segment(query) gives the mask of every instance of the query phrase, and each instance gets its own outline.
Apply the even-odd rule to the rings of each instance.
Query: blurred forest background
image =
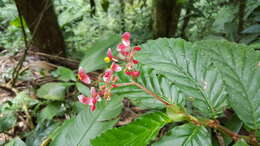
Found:
[[[0,90],[1,94],[0,101],[0,124],[0,145],[19,135],[27,145],[37,145],[44,144],[44,139],[49,136],[53,136],[52,130],[57,128],[63,120],[75,116],[83,106],[75,101],[75,90],[68,92],[67,87],[72,86],[69,82],[61,85],[59,84],[52,85],[40,91],[37,91],[37,95],[31,94],[32,90],[34,94],[37,88],[46,83],[59,80],[66,81],[76,81],[75,72],[80,62],[83,66],[91,63],[92,58],[88,58],[89,52],[93,52],[93,49],[105,49],[118,43],[118,35],[124,32],[131,32],[132,36],[132,41],[135,45],[144,43],[148,40],[155,39],[162,37],[168,37],[182,38],[192,42],[200,40],[215,39],[213,40],[223,39],[243,44],[247,44],[256,49],[260,49],[260,0],[0,0]],[[56,95],[47,96],[45,92],[55,87],[59,88],[58,93],[53,93]],[[73,103],[70,99],[64,101],[65,93],[67,97],[74,97]],[[39,61],[42,57],[46,59],[45,61]],[[52,117],[57,117],[55,122]],[[35,99],[38,96],[43,99]],[[15,140],[19,143],[21,139]],[[61,65],[66,67],[57,67]]]
[[[112,34],[119,34],[126,31],[132,32],[135,44],[144,42],[149,39],[161,37],[180,37],[192,41],[207,39],[225,39],[241,43],[250,44],[256,44],[259,40],[259,35],[260,27],[259,23],[260,19],[259,0],[167,0],[163,1],[157,0],[54,0],[56,1],[46,0],[42,1],[42,3],[30,1],[24,2],[17,0],[15,1],[21,8],[21,13],[28,16],[24,16],[28,24],[33,24],[32,28],[25,30],[30,39],[34,27],[37,20],[42,19],[35,33],[35,40],[40,39],[37,37],[51,37],[45,39],[50,39],[56,35],[54,46],[65,41],[65,44],[60,44],[63,49],[70,55],[76,57],[82,57],[80,55],[99,39]],[[20,27],[18,12],[14,1],[8,0],[0,0],[0,44],[1,48],[5,48],[12,52],[19,51],[19,48],[24,47],[23,42],[23,36]],[[22,10],[33,6],[38,7],[28,13]],[[45,35],[39,35],[44,32],[49,33]],[[59,36],[58,32],[62,32],[62,36]],[[59,27],[55,26],[57,20]],[[35,47],[43,47],[40,45]],[[45,11],[49,13],[42,13]],[[57,32],[55,35],[53,31]]]

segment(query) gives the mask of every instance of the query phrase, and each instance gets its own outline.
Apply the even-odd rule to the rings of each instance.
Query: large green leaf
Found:
[[[179,126],[178,126],[172,129],[167,136],[163,137],[160,141],[154,144],[156,146],[210,146],[212,145],[211,140],[211,135],[205,127],[201,126],[197,126],[193,124],[189,123],[190,124],[186,124]]]
[[[193,101],[193,105],[201,111],[205,115],[211,117],[215,117],[222,112],[226,106],[226,94],[221,77],[216,68],[212,64],[212,62],[199,47],[194,47],[192,44],[180,39],[168,39],[162,38],[155,40],[149,41],[145,44],[142,45],[143,50],[139,54],[137,57],[141,63],[147,65],[152,68],[171,81],[177,89],[181,91]]]
[[[139,118],[133,122],[125,126],[117,128],[112,129],[105,132],[91,141],[92,146],[114,146],[118,145],[123,146],[145,146],[150,143],[149,142],[155,138],[159,131],[163,126],[171,121],[167,116],[167,115],[161,112],[155,112],[143,116]]]
[[[60,133],[54,140],[51,144],[50,146],[86,146],[90,145],[90,144],[89,140],[95,137],[105,130],[112,128],[112,127],[117,121],[118,120],[114,118],[121,112],[122,105],[121,100],[122,102],[122,98],[119,98],[115,97],[110,101],[109,102],[103,101],[98,103],[97,105],[97,109],[93,112],[92,113],[86,105],[86,108],[78,114],[75,120],[64,127],[63,128]]]
[[[143,65],[139,65],[137,70],[141,70],[141,76],[137,78],[137,82],[139,83],[148,89],[152,91],[166,100],[167,102],[172,103],[177,103],[183,105],[185,104],[184,96],[183,95],[178,89],[174,88],[174,83],[169,80],[162,75],[157,71],[153,69]],[[135,86],[124,86],[126,87],[121,87],[113,89],[113,95],[118,96],[128,97],[133,101],[135,105],[137,105],[142,108],[146,109],[147,108],[162,108],[165,106],[162,103],[146,93],[141,89]],[[123,73],[124,72],[119,72],[118,75],[120,79],[119,82],[123,83],[130,82],[131,82],[131,78]]]
[[[52,100],[64,100],[66,91],[67,88],[73,84],[71,83],[59,83],[54,82],[50,83],[47,83],[41,86],[37,91],[37,96],[39,96],[41,98]]]
[[[240,45],[223,41],[216,42],[212,41],[202,42],[198,43],[198,46],[208,48],[207,51],[212,56],[220,71],[222,75],[225,85],[230,97],[229,98],[230,104],[237,114],[240,119],[250,128],[255,129],[259,129],[260,127],[260,66],[260,55],[256,53],[253,49],[244,45]]]
[[[119,42],[120,41],[120,37],[117,35],[106,35],[104,36],[94,44],[93,44],[91,48],[88,48],[85,54],[86,54],[80,64],[86,71],[86,72],[90,72],[95,71],[95,70],[104,68],[107,64],[104,61],[105,56],[106,58],[106,53],[107,49],[111,47],[115,47]],[[114,48],[113,50],[115,50]]]

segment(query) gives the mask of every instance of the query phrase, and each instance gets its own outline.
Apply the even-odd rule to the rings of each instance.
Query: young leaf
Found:
[[[65,96],[65,93],[67,88],[73,84],[67,83],[58,83],[52,82],[54,83],[47,83],[41,86],[37,91],[37,96],[39,96],[41,98],[52,100],[64,100]]]
[[[208,48],[207,51],[213,58],[218,67],[224,81],[225,85],[230,97],[228,99],[230,102],[230,104],[235,111],[238,116],[249,128],[254,129],[259,129],[260,125],[260,64],[260,55],[255,51],[251,48],[244,45],[240,45],[232,43],[225,41],[216,42],[212,41],[207,41],[205,42],[198,43],[198,46],[205,47],[203,48]]]
[[[225,91],[223,81],[222,83],[221,77],[217,70],[212,64],[212,62],[199,47],[193,47],[192,44],[180,39],[170,39],[163,38],[155,40],[149,41],[145,44],[142,45],[142,50],[137,57],[140,62],[152,68],[171,81],[174,85],[173,87],[181,91],[193,101],[193,105],[197,108],[206,116],[212,117],[216,117],[223,112],[224,108],[227,106],[226,101],[226,97],[227,95]]]
[[[112,100],[108,102],[104,101],[97,103],[97,109],[93,112],[90,111],[89,107],[85,106],[87,107],[77,115],[76,119],[72,122],[65,126],[61,130],[60,134],[56,137],[50,145],[51,146],[85,146],[90,145],[90,141],[89,140],[95,137],[105,130],[112,128],[112,127],[117,121],[118,120],[114,118],[121,112],[122,105],[121,100],[122,102],[122,98],[118,98],[114,97],[116,98],[112,98]]]
[[[205,127],[201,126],[197,126],[193,124],[189,123],[190,124],[186,124],[179,126],[178,126],[172,129],[167,136],[165,136],[158,142],[153,145],[155,146],[210,146],[212,145],[211,140],[211,136],[207,129]]]
[[[167,115],[161,112],[155,112],[143,116],[139,118],[133,122],[125,126],[108,130],[99,136],[92,140],[91,139],[91,144],[94,146],[100,146],[105,145],[105,146],[126,145],[141,146],[145,146],[150,143],[149,142],[155,138],[159,131],[163,126],[171,121],[167,116]]]

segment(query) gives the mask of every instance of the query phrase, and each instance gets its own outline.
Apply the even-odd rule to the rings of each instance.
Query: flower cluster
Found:
[[[133,80],[139,76],[140,76],[140,71],[136,70],[134,67],[134,65],[139,63],[139,61],[133,58],[137,51],[141,51],[141,47],[137,46],[133,47],[131,47],[131,35],[129,32],[125,32],[121,37],[122,40],[120,44],[117,45],[117,49],[113,52],[117,52],[114,56],[111,48],[108,48],[107,52],[107,56],[103,60],[107,63],[111,63],[110,68],[106,69],[104,73],[100,75],[99,82],[103,82],[105,84],[101,86],[100,85],[99,92],[96,92],[96,89],[93,87],[91,87],[91,97],[87,97],[83,95],[78,96],[80,102],[84,104],[88,104],[92,110],[90,111],[94,111],[96,107],[95,105],[99,100],[100,102],[102,96],[105,100],[110,100],[111,96],[111,92],[112,88],[115,88],[119,86],[115,83],[118,81],[118,77],[114,73],[117,72],[123,71],[126,75],[131,76]],[[78,73],[79,78],[82,82],[86,84],[90,84],[91,82],[90,78],[80,66]]]

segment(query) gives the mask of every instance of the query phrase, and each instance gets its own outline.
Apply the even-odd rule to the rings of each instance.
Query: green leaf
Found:
[[[223,41],[216,42],[212,41],[211,42],[207,42],[202,42],[198,44],[202,47],[207,48],[207,52],[212,56],[222,75],[222,77],[225,83],[226,88],[229,94],[229,98],[228,99],[232,108],[233,108],[238,116],[249,128],[254,129],[260,129],[260,107],[259,109],[260,101],[260,55],[256,53],[253,49],[244,45],[240,45]]]
[[[90,111],[89,107],[86,106],[85,109],[78,114],[75,120],[64,127],[63,128],[60,133],[53,141],[50,145],[51,146],[85,146],[90,145],[90,139],[94,138],[102,132],[112,127],[117,121],[116,117],[120,114],[122,106],[122,98],[113,97],[111,101],[108,102],[104,101],[97,103],[97,109],[93,112]]]
[[[221,77],[215,66],[213,66],[212,62],[208,56],[206,56],[202,49],[197,46],[193,46],[192,44],[180,39],[170,39],[162,38],[155,40],[149,41],[142,45],[142,51],[138,54],[137,59],[139,59],[141,63],[147,65],[155,70],[172,82],[174,84],[173,87],[180,91],[187,97],[193,101],[192,104],[202,113],[206,116],[212,117],[214,118],[221,114],[226,107],[227,106],[226,101],[227,93],[225,92],[224,85],[221,79]]]
[[[12,100],[13,106],[12,104],[12,108],[17,109],[23,109],[23,106],[31,106],[37,104],[38,102],[37,100],[32,98],[29,96],[27,91],[21,91],[23,92],[19,92],[16,97]]]
[[[29,146],[40,146],[43,142],[48,136],[48,135],[52,133],[52,131],[56,129],[61,123],[57,122],[59,123],[46,123],[42,122],[44,123],[38,123],[35,129],[33,129],[30,133],[26,133],[28,134],[26,138],[26,144]]]
[[[137,78],[137,82],[139,83],[148,89],[152,91],[163,98],[164,99],[169,103],[177,103],[181,105],[185,104],[184,96],[183,95],[178,89],[174,88],[174,83],[169,80],[162,75],[157,71],[149,67],[142,65],[141,65],[136,68],[141,71],[141,75]],[[143,90],[135,86],[126,86],[124,87],[120,87],[113,89],[113,95],[127,97],[131,99],[135,105],[145,109],[152,108],[163,108],[166,106],[157,100],[153,97],[144,92]],[[131,78],[121,71],[120,73],[118,73],[119,78],[119,82],[123,83],[130,82],[131,82]]]
[[[90,96],[91,94],[90,93],[90,89],[85,85],[79,82],[76,82],[76,86],[79,92],[85,95],[86,96]]]
[[[244,139],[240,139],[240,140],[236,142],[233,146],[249,146]]]
[[[249,27],[242,31],[243,34],[249,34],[256,33],[260,33],[260,24],[256,24],[254,25],[253,25]]]
[[[50,120],[55,116],[61,112],[60,107],[61,106],[60,103],[51,103],[47,105],[39,114],[38,119],[37,118],[38,123],[40,123],[47,119],[48,120]]]
[[[64,81],[68,81],[73,80],[71,81],[76,81],[76,78],[74,73],[71,69],[64,67],[60,66],[57,68],[58,69],[51,73],[58,77],[58,79]]]
[[[41,99],[42,98],[50,100],[64,100],[66,91],[67,88],[73,84],[71,83],[59,83],[53,82],[51,83],[47,83],[41,86],[37,91],[37,97],[38,95]]]
[[[15,125],[17,121],[17,120],[16,116],[14,112],[6,111],[3,113],[1,113],[0,120],[0,132],[4,132],[4,131],[8,130],[14,126],[15,126]]]
[[[165,136],[158,142],[153,145],[155,146],[211,146],[212,144],[211,139],[211,135],[205,127],[201,126],[197,126],[193,124],[189,123],[190,124],[186,124],[179,126],[178,126],[172,129],[167,136]]]
[[[99,136],[92,140],[91,139],[91,144],[94,146],[103,146],[101,145],[109,146],[113,146],[118,145],[122,146],[124,145],[141,146],[145,146],[150,143],[149,142],[155,138],[159,131],[163,126],[171,121],[164,113],[160,112],[156,112],[148,114],[142,116],[133,122],[125,126],[108,130]]]
[[[11,140],[11,141],[4,145],[7,146],[26,146],[26,144],[18,137],[15,138]]]
[[[120,37],[117,35],[106,35],[101,37],[103,38],[99,40],[94,44],[93,43],[92,47],[87,49],[86,54],[80,64],[80,66],[84,68],[86,72],[91,72],[96,70],[101,69],[107,66],[107,65],[104,61],[104,59],[106,56],[107,49],[111,47],[115,47],[119,42],[120,41]],[[115,50],[114,48],[113,50]]]
[[[16,17],[14,20],[10,21],[10,25],[20,28],[22,27],[22,25],[19,17]],[[26,22],[23,17],[22,18],[22,22],[24,27],[28,27],[27,26]]]

